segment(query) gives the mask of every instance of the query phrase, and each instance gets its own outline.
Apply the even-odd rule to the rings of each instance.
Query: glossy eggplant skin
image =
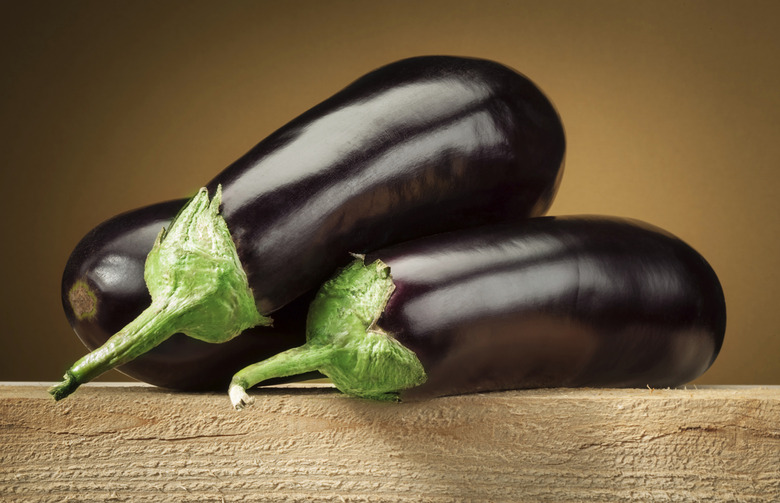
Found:
[[[417,355],[429,376],[425,385],[405,391],[405,399],[491,390],[546,387],[668,387],[680,385],[698,377],[712,364],[722,345],[726,322],[725,298],[717,275],[702,256],[684,242],[659,229],[637,221],[599,217],[541,217],[514,224],[432,236],[369,254],[365,263],[380,259],[389,265],[396,288],[377,324]]]
[[[75,248],[66,265],[62,279],[62,303],[68,321],[87,349],[94,350],[141,313],[152,302],[143,278],[145,260],[160,229],[167,226],[187,200],[179,200],[160,203],[118,215],[101,224],[86,235]],[[146,383],[174,389],[200,391],[226,389],[234,372],[249,364],[300,344],[305,340],[305,319],[311,295],[305,295],[275,314],[273,327],[256,327],[223,344],[210,344],[179,333],[132,361],[118,368],[123,373]]]
[[[211,193],[221,184],[223,192],[222,209],[261,314],[272,313],[307,291],[320,285],[336,268],[349,262],[349,253],[359,253],[433,233],[542,215],[550,206],[562,176],[565,145],[563,126],[552,104],[530,80],[503,65],[486,60],[441,56],[427,56],[403,60],[378,68],[274,132],[207,184]]]

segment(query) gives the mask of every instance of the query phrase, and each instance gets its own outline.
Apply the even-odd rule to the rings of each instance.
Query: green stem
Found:
[[[172,222],[169,229],[161,231],[145,263],[144,278],[152,300],[151,306],[102,346],[78,361],[66,372],[63,382],[53,387],[49,392],[58,400],[68,396],[81,384],[116,366],[126,363],[156,346],[178,331],[205,342],[220,343],[231,339],[254,325],[271,325],[271,320],[258,312],[253,296],[226,223],[219,213],[221,201],[221,186],[210,202],[205,188],[190,200]]]
[[[245,390],[270,378],[294,375],[317,370],[329,377],[337,388],[346,394],[377,400],[397,400],[400,391],[423,383],[426,379],[425,370],[415,354],[376,325],[395,287],[388,266],[380,261],[367,265],[359,258],[333,278],[324,284],[311,304],[307,321],[307,343],[246,368],[237,373],[231,383],[229,395],[235,408],[240,409],[252,402]]]
[[[67,370],[63,382],[52,387],[49,391],[56,400],[64,398],[75,391],[81,383],[88,382],[107,371],[130,361],[161,343],[172,335],[178,332],[176,320],[180,313],[173,312],[167,307],[159,307],[153,304],[119,332],[110,338],[100,347],[80,359]]]
[[[253,402],[252,398],[247,395],[245,390],[261,382],[278,377],[284,377],[303,374],[320,369],[327,365],[328,359],[332,356],[333,349],[329,347],[314,347],[308,344],[288,350],[255,364],[248,366],[233,376],[229,390],[231,401],[236,409],[242,409]]]

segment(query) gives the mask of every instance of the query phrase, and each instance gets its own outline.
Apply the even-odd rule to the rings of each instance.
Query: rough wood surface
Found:
[[[0,385],[0,500],[5,501],[130,501],[134,502],[241,501],[397,501],[401,502],[500,501],[558,502],[567,501],[780,501],[780,387],[670,390],[533,390],[443,398],[421,403],[375,403],[344,397],[326,387],[279,387],[253,392],[257,399],[254,408],[233,412],[225,395],[177,393],[150,387],[87,386],[58,404],[46,395],[44,386]]]

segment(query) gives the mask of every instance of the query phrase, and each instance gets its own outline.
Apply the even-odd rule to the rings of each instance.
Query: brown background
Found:
[[[117,212],[189,194],[273,130],[369,70],[402,57],[434,53],[485,57],[505,63],[530,76],[552,98],[563,118],[568,138],[567,171],[551,214],[596,213],[636,217],[668,229],[698,249],[719,273],[727,295],[730,321],[721,357],[697,383],[780,383],[780,306],[779,211],[780,107],[780,37],[777,2],[691,1],[501,1],[285,2],[108,1],[34,2],[4,1],[0,26],[0,135],[3,287],[0,380],[55,380],[84,350],[66,323],[59,301],[60,272],[72,248],[89,229]]]

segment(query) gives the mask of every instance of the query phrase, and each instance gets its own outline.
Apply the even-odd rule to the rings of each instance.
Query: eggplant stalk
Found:
[[[422,364],[414,353],[400,344],[376,324],[395,288],[388,265],[378,260],[368,265],[364,264],[363,257],[358,258],[322,286],[311,306],[307,320],[307,342],[302,346],[288,350],[240,371],[233,377],[229,391],[229,397],[234,407],[239,410],[252,403],[253,399],[246,393],[247,389],[270,378],[291,376],[317,370],[328,377],[339,390],[349,395],[377,400],[397,401],[399,391],[422,384],[427,378]]]
[[[210,202],[205,188],[192,198],[172,222],[168,230],[162,229],[145,263],[144,278],[152,298],[151,306],[103,345],[79,360],[66,373],[62,382],[48,390],[56,400],[64,398],[76,390],[78,386],[113,368],[129,361],[158,345],[175,333],[181,332],[193,338],[213,343],[226,342],[250,327],[271,324],[271,320],[258,312],[253,296],[226,223],[218,211],[221,201],[221,186]]]

